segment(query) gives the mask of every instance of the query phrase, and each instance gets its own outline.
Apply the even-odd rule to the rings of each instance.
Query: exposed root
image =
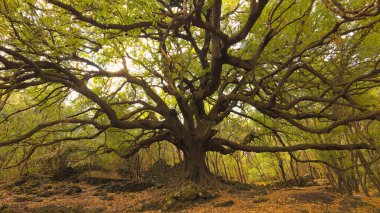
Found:
[[[165,199],[162,205],[162,210],[170,210],[183,209],[187,207],[195,202],[202,202],[216,198],[218,195],[210,193],[203,187],[199,185],[195,184],[191,182],[186,183],[188,184],[182,183],[183,185],[179,187]]]

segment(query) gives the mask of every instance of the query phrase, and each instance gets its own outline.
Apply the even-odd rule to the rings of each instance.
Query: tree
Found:
[[[264,0],[237,1],[227,0],[184,0],[179,4],[163,0],[151,1],[95,0],[3,0],[0,4],[0,34],[2,42],[0,48],[0,112],[2,116],[1,127],[28,116],[37,116],[33,128],[24,129],[19,125],[16,131],[5,131],[0,147],[13,146],[23,144],[33,150],[37,148],[67,141],[78,141],[97,138],[115,129],[133,136],[129,143],[118,148],[103,144],[98,147],[98,151],[113,152],[125,158],[132,156],[141,149],[161,141],[166,141],[174,145],[183,152],[185,169],[183,179],[200,184],[216,183],[217,179],[209,170],[205,163],[206,152],[214,151],[226,154],[240,150],[250,152],[292,152],[305,149],[335,150],[376,149],[372,144],[317,144],[306,141],[301,144],[274,146],[255,146],[255,128],[235,142],[224,137],[217,127],[230,118],[246,118],[269,131],[281,141],[282,134],[278,127],[267,124],[279,122],[313,134],[322,134],[354,121],[369,120],[380,120],[380,110],[378,104],[380,80],[379,76],[380,50],[379,32],[380,8],[378,1],[346,1],[340,4],[333,0],[274,1]],[[14,97],[22,97],[24,104],[13,105],[9,102]]]

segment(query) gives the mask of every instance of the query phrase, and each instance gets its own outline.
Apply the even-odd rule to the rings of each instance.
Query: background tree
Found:
[[[377,149],[376,143],[312,143],[312,135],[301,140],[284,140],[289,128],[314,134],[326,134],[340,126],[363,120],[378,120],[380,115],[378,106],[379,90],[379,18],[380,10],[378,1],[346,1],[340,4],[335,1],[276,1],[262,0],[240,1],[204,0],[182,1],[181,7],[168,1],[127,1],[27,0],[2,0],[0,6],[0,30],[1,34],[0,59],[0,103],[2,138],[0,147],[12,147],[21,144],[32,150],[68,141],[80,142],[101,137],[106,139],[95,150],[99,152],[112,152],[124,158],[131,157],[141,149],[161,141],[170,142],[184,153],[184,180],[202,184],[219,182],[205,164],[206,153],[212,151],[228,154],[240,150],[250,152],[287,152],[294,158],[293,152],[306,149],[333,150]],[[256,124],[253,128],[238,133],[242,136],[227,137],[220,127],[234,119],[244,119]],[[108,143],[105,136],[117,133],[126,136],[117,146]],[[33,126],[14,125],[33,115]],[[277,145],[265,143],[269,137],[278,141]],[[11,104],[13,98],[23,104]],[[14,126],[12,131],[4,129],[9,125]]]

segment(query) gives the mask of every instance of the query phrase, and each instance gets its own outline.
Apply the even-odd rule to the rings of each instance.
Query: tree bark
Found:
[[[367,160],[364,156],[362,152],[358,150],[356,153],[360,161],[364,166],[364,168],[366,172],[367,173],[369,178],[376,188],[379,193],[380,191],[380,182],[379,180],[372,170]]]
[[[185,182],[192,182],[198,185],[207,186],[211,186],[218,185],[219,181],[213,173],[209,169],[206,164],[206,154],[205,143],[199,142],[194,142],[184,150],[184,172],[183,177]]]
[[[278,153],[275,155],[278,160],[278,164],[279,162],[278,166],[279,166],[282,178],[283,181],[287,181],[285,170],[284,166],[283,161],[280,155]]]

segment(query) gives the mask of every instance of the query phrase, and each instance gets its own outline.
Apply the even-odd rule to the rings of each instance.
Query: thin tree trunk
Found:
[[[333,173],[330,168],[326,166],[325,169],[326,167],[327,171],[326,176],[330,183],[333,189],[338,190],[338,184],[334,177]]]
[[[371,169],[370,166],[364,156],[361,151],[358,150],[356,153],[359,158],[361,162],[361,164],[363,164],[367,174],[369,178],[376,188],[379,193],[380,191],[380,182],[379,180]]]
[[[279,165],[277,166],[279,166],[282,178],[283,181],[287,181],[287,180],[284,167],[283,160],[281,158],[277,152],[276,157],[278,160]]]
[[[360,171],[359,172],[359,168],[360,167],[356,166],[355,169],[358,176],[358,180],[360,184],[360,186],[362,189],[364,193],[367,197],[370,197],[367,186],[366,187],[366,183],[364,179],[366,178],[366,175],[362,175]],[[357,159],[355,160],[356,162],[357,160]],[[357,166],[357,162],[356,163]]]
[[[230,177],[227,171],[227,170],[224,159],[222,156],[222,162],[224,170],[225,177],[226,179],[230,179]]]
[[[290,158],[290,166],[293,177],[293,179],[297,179],[298,175],[298,173],[299,172],[296,173],[293,162],[294,162],[293,158]],[[298,171],[298,168],[297,170]]]

